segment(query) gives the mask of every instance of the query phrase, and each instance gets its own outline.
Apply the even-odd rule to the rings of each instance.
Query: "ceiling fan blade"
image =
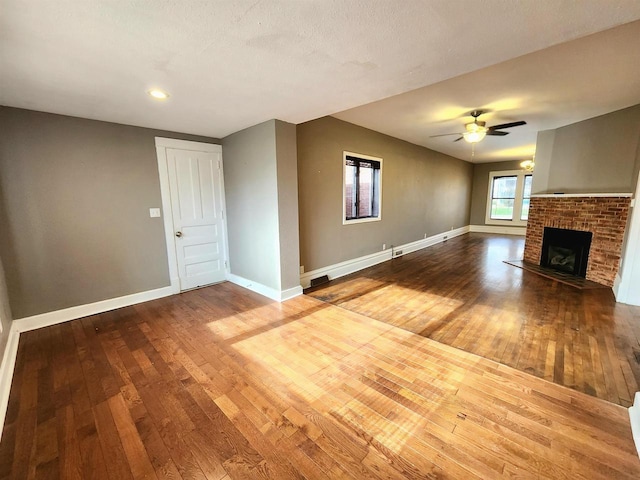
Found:
[[[461,136],[455,140],[453,141],[456,142],[457,142],[463,139],[463,137]]]
[[[496,125],[489,127],[489,130],[498,130],[506,128],[510,128],[523,125],[527,125],[525,121],[518,121],[514,122]]]
[[[511,132],[506,132],[494,130],[488,130],[486,133],[486,135],[491,136],[504,136],[509,134]]]
[[[450,133],[446,134],[443,134],[433,135],[428,138],[431,138],[440,137],[444,136],[459,135],[461,134],[459,133]]]

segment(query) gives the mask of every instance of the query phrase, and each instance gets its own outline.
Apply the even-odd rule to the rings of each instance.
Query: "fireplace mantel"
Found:
[[[634,195],[631,193],[573,193],[569,194],[559,193],[552,193],[550,194],[535,194],[531,195],[531,198],[586,198],[609,197],[617,197],[628,198]]]

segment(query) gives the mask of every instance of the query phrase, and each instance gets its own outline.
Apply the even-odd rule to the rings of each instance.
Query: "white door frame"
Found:
[[[164,225],[171,290],[175,293],[180,293],[180,286],[176,248],[176,244],[171,202],[171,198],[167,160],[167,148],[203,152],[220,153],[222,160],[222,149],[221,145],[174,139],[162,137],[155,137],[158,166],[162,203],[162,214],[164,221]],[[223,161],[221,160],[221,192],[224,231],[223,240],[223,257],[225,264],[225,278],[228,279],[230,270],[229,261],[224,180]]]

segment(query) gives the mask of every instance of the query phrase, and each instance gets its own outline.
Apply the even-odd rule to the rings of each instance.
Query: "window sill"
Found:
[[[348,225],[355,224],[372,222],[376,222],[381,220],[381,217],[376,217],[374,218],[363,218],[347,220],[343,220],[343,225]]]
[[[498,220],[486,218],[485,220],[485,224],[488,225],[497,225],[509,227],[509,226],[516,227],[526,227],[527,225],[527,221],[502,220]]]

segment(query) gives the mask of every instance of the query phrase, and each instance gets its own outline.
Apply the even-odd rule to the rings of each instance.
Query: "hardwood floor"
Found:
[[[557,479],[640,479],[640,465],[631,436],[627,411],[620,406],[577,392],[305,295],[280,304],[226,283],[26,333],[22,334],[0,451],[0,478],[124,479],[139,478],[196,479],[332,479],[341,478],[404,479],[446,478],[459,479],[528,478]],[[453,294],[448,307],[460,308]]]
[[[640,308],[616,303],[611,289],[579,290],[506,264],[502,261],[522,258],[524,238],[471,233],[367,269],[307,291],[308,295],[446,344],[504,364],[564,386],[625,406],[630,406],[640,383]]]

